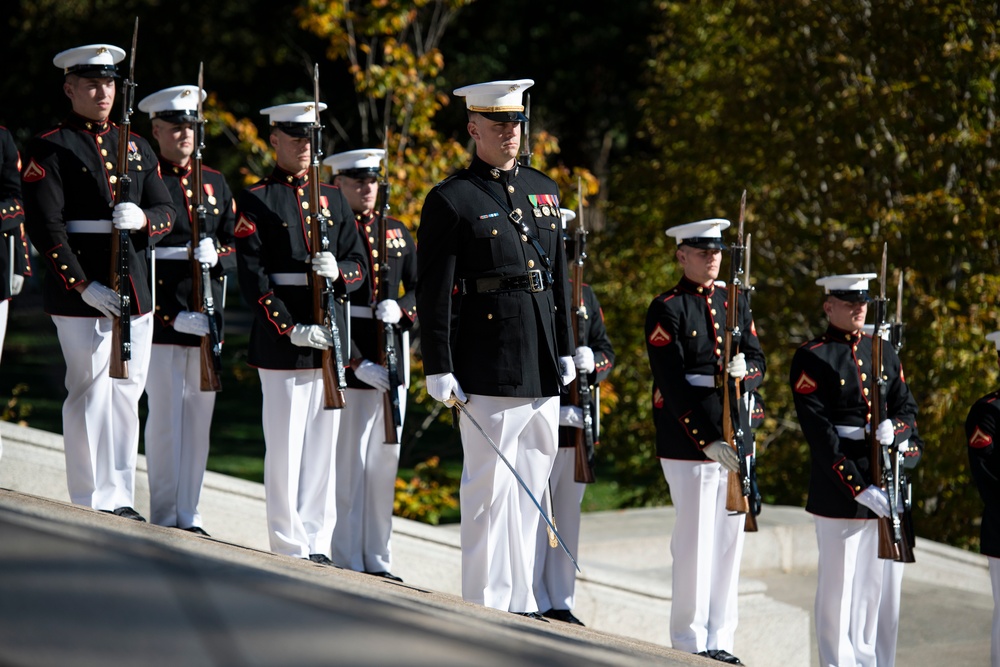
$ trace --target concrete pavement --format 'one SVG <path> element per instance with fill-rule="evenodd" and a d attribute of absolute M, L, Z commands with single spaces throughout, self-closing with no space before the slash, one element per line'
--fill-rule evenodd
<path fill-rule="evenodd" d="M 0 487 L 39 497 L 0 492 L 0 663 L 85 665 L 121 645 L 173 664 L 494 664 L 494 660 L 517 664 L 561 663 L 562 657 L 581 664 L 719 664 L 665 649 L 671 596 L 669 538 L 674 515 L 669 507 L 584 514 L 582 529 L 576 613 L 589 625 L 586 629 L 534 622 L 464 603 L 460 598 L 458 526 L 435 527 L 397 518 L 394 522 L 393 571 L 407 580 L 405 586 L 268 554 L 262 485 L 208 473 L 201 506 L 212 540 L 206 540 L 179 531 L 139 524 L 67 504 L 61 436 L 0 422 L 4 446 L 0 467 Z M 734 652 L 749 665 L 817 665 L 811 622 L 817 554 L 811 518 L 800 508 L 765 506 L 758 533 L 747 536 L 740 591 L 741 621 Z M 917 563 L 908 566 L 904 580 L 898 666 L 988 665 L 992 601 L 985 557 L 918 539 Z M 144 621 L 143 627 L 163 630 L 153 639 L 116 641 L 116 628 L 138 618 L 148 608 L 163 610 L 163 618 Z M 136 509 L 149 515 L 144 460 L 140 460 Z M 12 637 L 31 649 L 9 654 Z M 128 612 L 104 616 L 108 601 Z M 354 647 L 375 644 L 375 653 L 354 653 Z M 62 629 L 67 623 L 80 628 L 67 639 Z M 106 664 L 129 664 L 126 653 Z M 93 640 L 100 635 L 110 639 L 95 650 Z M 46 662 L 25 661 L 35 650 Z"/>

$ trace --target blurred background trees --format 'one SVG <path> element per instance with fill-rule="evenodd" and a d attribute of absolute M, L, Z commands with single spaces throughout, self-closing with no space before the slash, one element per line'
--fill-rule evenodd
<path fill-rule="evenodd" d="M 786 373 L 795 347 L 825 329 L 815 278 L 832 273 L 876 271 L 883 242 L 889 243 L 889 297 L 904 272 L 905 373 L 921 409 L 919 428 L 928 449 L 914 480 L 919 535 L 975 547 L 980 504 L 967 471 L 963 425 L 970 403 L 996 386 L 996 355 L 982 335 L 999 328 L 997 132 L 1000 9 L 995 2 L 912 0 L 896 3 L 739 0 L 696 3 L 640 0 L 588 8 L 567 1 L 487 3 L 462 0 L 266 3 L 260 0 L 201 2 L 186 0 L 15 0 L 4 15 L 8 73 L 0 82 L 4 103 L 0 119 L 21 141 L 57 122 L 69 110 L 52 57 L 65 48 L 101 41 L 127 47 L 135 15 L 140 17 L 136 99 L 164 87 L 195 81 L 199 61 L 205 62 L 210 142 L 205 161 L 224 170 L 235 189 L 270 171 L 262 107 L 311 97 L 312 63 L 319 62 L 327 128 L 325 153 L 383 144 L 387 127 L 394 213 L 415 229 L 425 192 L 470 156 L 463 105 L 449 94 L 459 85 L 499 78 L 531 78 L 533 166 L 547 170 L 562 186 L 564 205 L 577 207 L 576 178 L 584 178 L 591 238 L 587 277 L 601 300 L 619 363 L 604 392 L 615 409 L 604 417 L 599 469 L 598 507 L 668 502 L 667 491 L 654 456 L 650 388 L 642 325 L 649 301 L 679 279 L 666 227 L 708 217 L 737 218 L 741 190 L 748 190 L 747 230 L 753 233 L 754 311 L 769 365 L 764 391 L 768 417 L 758 436 L 761 487 L 766 502 L 803 505 L 809 456 L 795 419 Z M 438 454 L 455 459 L 457 436 L 426 398 L 417 372 L 407 428 L 411 466 Z M 5 395 L 17 384 L 6 353 L 0 375 Z M 420 468 L 440 483 L 446 462 Z M 137 131 L 149 137 L 147 119 L 136 113 Z M 31 401 L 31 392 L 20 388 L 12 401 Z M 37 405 L 27 422 L 44 423 Z"/>

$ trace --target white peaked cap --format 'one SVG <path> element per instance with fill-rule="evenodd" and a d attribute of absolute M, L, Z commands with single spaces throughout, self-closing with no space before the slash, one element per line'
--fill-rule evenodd
<path fill-rule="evenodd" d="M 466 109 L 482 114 L 492 120 L 504 122 L 522 121 L 526 120 L 524 115 L 523 92 L 535 84 L 532 79 L 519 79 L 488 82 L 461 87 L 453 91 L 456 96 L 466 97 Z"/>
<path fill-rule="evenodd" d="M 989 341 L 993 341 L 995 345 L 998 352 L 1000 352 L 1000 331 L 995 331 L 988 334 L 984 337 Z"/>
<path fill-rule="evenodd" d="M 816 284 L 824 287 L 825 293 L 836 295 L 839 293 L 867 293 L 870 280 L 875 280 L 878 276 L 874 273 L 862 273 L 858 274 L 844 274 L 827 276 L 816 280 Z"/>
<path fill-rule="evenodd" d="M 324 111 L 328 106 L 324 103 L 319 103 L 318 112 L 314 101 L 307 101 L 273 106 L 261 109 L 260 113 L 269 117 L 270 124 L 279 127 L 283 124 L 311 124 L 318 121 L 318 113 Z"/>
<path fill-rule="evenodd" d="M 722 240 L 722 231 L 731 226 L 731 221 L 724 219 L 708 219 L 675 226 L 666 230 L 666 234 L 675 238 L 679 245 L 685 244 L 693 247 L 722 249 L 726 247 Z"/>
<path fill-rule="evenodd" d="M 139 110 L 149 114 L 151 118 L 162 118 L 166 120 L 196 120 L 198 103 L 198 96 L 199 88 L 195 85 L 180 85 L 158 91 L 142 99 L 138 104 Z M 202 103 L 207 97 L 205 91 L 201 89 L 201 99 Z"/>
<path fill-rule="evenodd" d="M 103 76 L 112 76 L 116 70 L 115 65 L 123 60 L 126 54 L 124 50 L 116 46 L 105 44 L 93 44 L 72 48 L 58 53 L 53 60 L 53 64 L 63 70 L 65 74 L 78 72 L 82 75 Z"/>
<path fill-rule="evenodd" d="M 568 223 L 576 219 L 577 215 L 575 211 L 571 209 L 565 208 L 560 208 L 563 229 L 566 228 Z"/>
<path fill-rule="evenodd" d="M 323 164 L 331 168 L 334 175 L 343 174 L 350 176 L 354 173 L 361 175 L 377 175 L 380 171 L 380 166 L 385 154 L 384 148 L 368 148 L 336 153 L 324 159 Z"/>

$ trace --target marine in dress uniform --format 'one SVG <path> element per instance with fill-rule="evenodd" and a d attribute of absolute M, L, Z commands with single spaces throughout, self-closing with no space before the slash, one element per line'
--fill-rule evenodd
<path fill-rule="evenodd" d="M 979 398 L 969 411 L 965 425 L 970 471 L 984 505 L 981 523 L 981 537 L 980 552 L 988 557 L 988 561 L 994 604 L 991 643 L 991 664 L 995 667 L 1000 665 L 1000 452 L 997 448 L 996 440 L 1000 430 L 1000 389 Z M 995 344 L 1000 366 L 1000 330 L 987 334 L 986 339 Z"/>
<path fill-rule="evenodd" d="M 460 400 L 522 477 L 535 499 L 541 498 L 556 455 L 560 390 L 575 377 L 572 336 L 568 318 L 570 292 L 562 239 L 557 184 L 539 171 L 517 165 L 523 107 L 521 98 L 531 79 L 480 84 L 457 89 L 454 94 L 465 97 L 469 118 L 467 128 L 477 147 L 471 164 L 435 186 L 424 201 L 418 233 L 417 309 L 421 320 L 421 347 L 429 394 L 438 401 Z M 532 585 L 536 534 L 540 515 L 485 438 L 463 414 L 460 424 L 464 455 L 461 491 L 462 592 L 464 600 L 540 619 Z"/>
<path fill-rule="evenodd" d="M 888 497 L 870 476 L 870 450 L 866 432 L 874 427 L 877 440 L 885 446 L 911 439 L 918 409 L 903 376 L 901 364 L 891 345 L 883 345 L 882 376 L 885 381 L 885 420 L 872 425 L 870 400 L 872 339 L 861 331 L 867 313 L 868 281 L 876 277 L 872 273 L 830 276 L 817 280 L 827 293 L 823 306 L 830 323 L 824 334 L 802 345 L 793 357 L 789 376 L 798 418 L 811 452 L 810 482 L 806 510 L 814 515 L 819 555 L 815 617 L 820 665 L 875 665 L 879 610 L 885 567 L 879 558 L 877 518 L 889 515 Z"/>
<path fill-rule="evenodd" d="M 152 304 L 146 248 L 169 233 L 175 216 L 170 196 L 160 176 L 156 155 L 144 139 L 130 133 L 127 151 L 130 186 L 124 202 L 113 205 L 113 192 L 117 181 L 119 128 L 108 120 L 116 95 L 116 64 L 125 57 L 122 48 L 99 44 L 75 48 L 57 54 L 53 63 L 65 73 L 63 89 L 72 104 L 73 113 L 57 127 L 33 138 L 27 145 L 22 173 L 26 226 L 32 244 L 47 261 L 43 287 L 45 309 L 53 318 L 67 367 L 65 383 L 68 394 L 63 406 L 63 427 L 69 494 L 72 502 L 138 520 L 144 520 L 134 509 L 134 482 L 139 433 L 138 403 L 146 382 L 152 331 Z M 119 314 L 119 297 L 111 288 L 111 238 L 121 230 L 129 231 L 128 255 L 132 312 L 120 314 L 130 319 L 131 353 L 126 380 L 109 377 L 112 348 L 112 317 Z"/>
<path fill-rule="evenodd" d="M 411 235 L 402 222 L 386 217 L 386 257 L 379 257 L 378 221 L 374 211 L 380 167 L 385 151 L 381 149 L 361 149 L 334 154 L 323 161 L 334 173 L 333 183 L 340 189 L 354 213 L 354 220 L 367 254 L 366 276 L 361 287 L 350 293 L 351 331 L 351 368 L 348 372 L 344 411 L 341 416 L 336 465 L 337 516 L 332 541 L 332 560 L 339 566 L 398 581 L 402 580 L 391 573 L 391 530 L 395 485 L 408 383 L 409 352 L 408 333 L 416 320 L 415 291 L 417 277 L 416 248 Z M 399 327 L 403 335 L 395 341 L 397 365 L 402 384 L 390 389 L 387 369 L 379 364 L 378 338 L 375 318 Z M 394 445 L 385 443 L 385 414 L 382 397 L 387 389 L 398 393 L 401 420 Z M 388 298 L 378 302 L 379 281 L 383 278 Z"/>
<path fill-rule="evenodd" d="M 543 507 L 555 517 L 560 535 L 571 553 L 578 556 L 580 528 L 580 506 L 587 484 L 575 482 L 575 447 L 577 436 L 584 425 L 582 408 L 571 403 L 567 393 L 560 400 L 559 448 L 550 478 Z M 544 617 L 579 625 L 584 625 L 574 614 L 576 572 L 572 562 L 560 550 L 550 547 L 546 523 L 540 521 L 536 544 L 534 592 L 538 606 Z M 600 304 L 591 287 L 585 283 L 582 287 L 583 306 L 587 314 L 585 336 L 588 345 L 576 347 L 573 359 L 578 375 L 577 381 L 586 380 L 591 387 L 592 422 L 595 426 L 595 442 L 600 415 L 598 386 L 609 375 L 614 365 L 615 355 L 607 333 Z M 575 241 L 568 235 L 565 240 L 568 258 L 571 263 L 576 256 Z M 563 228 L 577 216 L 573 210 L 562 208 Z M 575 307 L 570 316 L 576 317 Z"/>
<path fill-rule="evenodd" d="M 741 664 L 732 652 L 738 619 L 737 600 L 738 578 L 743 545 L 745 517 L 725 510 L 728 474 L 739 472 L 739 461 L 734 449 L 722 439 L 722 394 L 716 386 L 722 375 L 724 339 L 728 307 L 726 290 L 716 286 L 724 248 L 721 232 L 730 226 L 729 220 L 711 219 L 672 227 L 666 231 L 678 241 L 676 256 L 685 273 L 676 286 L 654 298 L 648 309 L 644 332 L 654 383 L 652 395 L 657 451 L 677 515 L 671 542 L 672 566 L 671 645 L 677 649 L 708 656 L 725 663 Z M 736 382 L 742 380 L 746 396 L 761 386 L 766 366 L 746 296 L 740 294 L 738 322 L 743 334 L 739 351 L 728 364 L 727 371 Z"/>
<path fill-rule="evenodd" d="M 341 410 L 325 410 L 321 351 L 334 345 L 331 330 L 315 320 L 312 307 L 311 272 L 330 279 L 339 294 L 360 289 L 366 276 L 364 248 L 347 202 L 335 186 L 310 182 L 311 142 L 308 129 L 327 105 L 304 102 L 274 106 L 261 110 L 271 122 L 270 142 L 275 151 L 278 165 L 270 175 L 237 195 L 236 247 L 240 290 L 254 313 L 247 362 L 259 370 L 263 399 L 263 427 L 266 447 L 264 479 L 271 551 L 331 565 L 329 557 L 335 513 L 334 464 Z M 310 188 L 319 187 L 320 206 L 328 221 L 329 250 L 315 253 L 310 243 Z M 349 350 L 347 307 L 337 299 L 335 306 L 342 350 Z"/>
<path fill-rule="evenodd" d="M 4 343 L 11 297 L 18 295 L 23 287 L 25 278 L 31 275 L 31 269 L 27 237 L 24 230 L 24 217 L 20 178 L 21 160 L 11 133 L 7 128 L 0 126 L 0 235 L 0 241 L 4 242 L 0 250 L 0 354 Z M 0 441 L 0 455 L 2 455 L 2 441 Z"/>
<path fill-rule="evenodd" d="M 160 170 L 177 212 L 172 231 L 157 244 L 155 255 L 155 309 L 151 358 L 147 385 L 148 413 L 145 429 L 145 449 L 149 474 L 151 522 L 207 536 L 198 507 L 209 451 L 210 431 L 216 393 L 201 390 L 201 340 L 209 331 L 208 315 L 196 311 L 203 295 L 192 293 L 192 283 L 193 263 L 208 265 L 217 325 L 222 334 L 225 273 L 235 272 L 234 222 L 235 202 L 225 178 L 216 170 L 202 166 L 202 200 L 206 212 L 201 239 L 193 239 L 191 221 L 198 214 L 194 207 L 193 155 L 195 151 L 198 96 L 204 101 L 206 94 L 196 86 L 181 85 L 159 91 L 139 101 L 138 109 L 149 114 L 159 149 Z"/>

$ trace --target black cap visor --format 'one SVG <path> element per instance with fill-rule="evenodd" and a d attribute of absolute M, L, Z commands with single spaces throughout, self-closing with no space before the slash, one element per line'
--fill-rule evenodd
<path fill-rule="evenodd" d="M 694 237 L 690 238 L 684 239 L 678 244 L 700 249 L 711 249 L 726 250 L 727 248 L 726 244 L 722 242 L 719 237 Z"/>
<path fill-rule="evenodd" d="M 828 295 L 847 302 L 855 303 L 868 302 L 873 301 L 866 290 L 831 290 Z"/>
<path fill-rule="evenodd" d="M 516 111 L 505 111 L 501 112 L 476 112 L 488 119 L 497 122 L 527 122 L 527 117 L 522 112 Z"/>
<path fill-rule="evenodd" d="M 273 124 L 273 127 L 280 130 L 286 134 L 293 137 L 305 137 L 309 136 L 312 124 L 310 123 L 278 122 Z"/>

